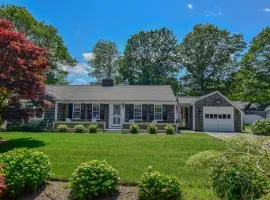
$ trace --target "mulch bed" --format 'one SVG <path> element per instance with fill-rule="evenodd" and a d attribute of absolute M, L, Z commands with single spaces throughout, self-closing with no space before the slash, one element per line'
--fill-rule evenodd
<path fill-rule="evenodd" d="M 49 181 L 48 183 L 41 188 L 40 189 L 36 194 L 28 194 L 20 197 L 18 200 L 66 200 L 71 199 L 70 196 L 70 190 L 67 186 L 67 183 L 65 182 L 53 181 Z M 118 193 L 112 196 L 105 196 L 97 198 L 97 200 L 137 200 L 138 198 L 138 192 L 137 187 L 133 186 L 119 186 Z"/>

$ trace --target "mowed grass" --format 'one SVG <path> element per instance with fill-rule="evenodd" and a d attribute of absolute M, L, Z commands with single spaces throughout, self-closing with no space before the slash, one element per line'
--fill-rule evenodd
<path fill-rule="evenodd" d="M 48 155 L 52 164 L 54 174 L 52 178 L 63 179 L 68 179 L 74 170 L 80 163 L 95 159 L 102 160 L 107 160 L 109 164 L 118 170 L 122 182 L 129 183 L 133 183 L 137 182 L 144 171 L 150 165 L 156 170 L 167 174 L 176 176 L 180 181 L 184 191 L 185 199 L 214 199 L 216 198 L 211 190 L 207 174 L 203 171 L 197 172 L 190 170 L 185 166 L 189 157 L 201 151 L 210 150 L 224 150 L 224 143 L 206 134 L 200 134 L 194 133 L 179 135 L 148 135 L 142 134 L 136 135 L 116 133 L 93 134 L 63 133 L 32 133 L 10 132 L 2 132 L 0 137 L 8 141 L 0 145 L 0 153 L 5 152 L 12 149 L 22 147 L 26 147 L 41 151 Z"/>

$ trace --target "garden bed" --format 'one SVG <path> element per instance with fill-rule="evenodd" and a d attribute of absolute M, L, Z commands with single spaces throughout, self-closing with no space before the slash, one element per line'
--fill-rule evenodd
<path fill-rule="evenodd" d="M 67 186 L 68 182 L 49 181 L 46 185 L 39 189 L 36 194 L 27 194 L 22 196 L 17 199 L 19 200 L 66 200 L 71 199 L 70 196 L 70 190 Z M 134 186 L 127 186 L 121 185 L 123 186 L 119 186 L 118 191 L 115 195 L 99 197 L 97 200 L 128 200 L 136 200 L 138 197 L 138 191 L 136 187 Z"/>

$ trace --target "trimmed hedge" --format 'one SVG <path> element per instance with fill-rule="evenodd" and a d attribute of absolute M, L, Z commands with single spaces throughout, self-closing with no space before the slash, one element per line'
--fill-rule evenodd
<path fill-rule="evenodd" d="M 172 125 L 167 125 L 166 127 L 165 125 L 165 130 L 166 134 L 171 135 L 173 135 L 175 132 L 175 127 Z"/>
<path fill-rule="evenodd" d="M 74 128 L 74 129 L 76 133 L 83 133 L 85 131 L 85 127 L 84 126 L 80 124 L 81 125 L 76 125 Z"/>
<path fill-rule="evenodd" d="M 48 156 L 41 152 L 32 151 L 24 148 L 17 149 L 1 154 L 0 155 L 0 162 L 3 167 L 3 173 L 5 177 L 7 186 L 8 186 L 7 195 L 13 197 L 17 196 L 25 189 L 29 190 L 36 191 L 39 186 L 43 183 L 50 177 L 51 173 L 51 165 L 49 161 Z"/>
<path fill-rule="evenodd" d="M 62 125 L 62 124 L 58 126 L 57 129 L 58 132 L 68 132 L 68 127 L 66 125 Z"/>
<path fill-rule="evenodd" d="M 257 135 L 270 136 L 270 117 L 269 119 L 259 120 L 256 121 L 252 127 L 251 130 L 254 135 Z"/>
<path fill-rule="evenodd" d="M 107 194 L 113 194 L 117 189 L 118 184 L 120 179 L 118 175 L 118 172 L 104 161 L 93 160 L 89 162 L 83 163 L 74 171 L 70 179 L 70 185 L 72 193 L 72 197 L 76 199 L 82 200 L 87 199 L 95 199 L 97 196 Z"/>

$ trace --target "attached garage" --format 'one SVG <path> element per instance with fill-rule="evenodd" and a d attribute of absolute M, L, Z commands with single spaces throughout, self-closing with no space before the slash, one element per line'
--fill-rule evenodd
<path fill-rule="evenodd" d="M 193 130 L 198 131 L 223 132 L 242 132 L 242 111 L 223 95 L 217 91 L 204 96 L 202 96 L 193 102 Z"/>
<path fill-rule="evenodd" d="M 206 106 L 204 107 L 203 108 L 203 130 L 206 131 L 211 131 L 216 132 L 214 131 L 221 132 L 233 132 L 234 130 L 234 116 L 233 107 L 218 107 L 210 106 L 212 107 Z"/>

